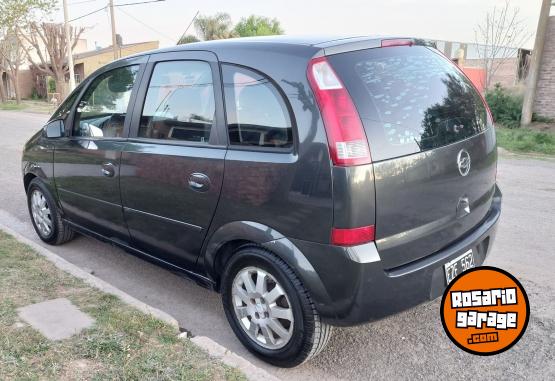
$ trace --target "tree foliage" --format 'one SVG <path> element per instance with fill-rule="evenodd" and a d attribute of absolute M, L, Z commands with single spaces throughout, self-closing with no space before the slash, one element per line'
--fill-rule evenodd
<path fill-rule="evenodd" d="M 57 4 L 57 0 L 0 0 L 0 28 L 14 29 L 17 27 L 21 27 L 25 24 L 31 21 L 37 21 L 43 14 L 47 14 L 56 9 Z"/>
<path fill-rule="evenodd" d="M 218 13 L 212 16 L 206 16 L 200 15 L 195 19 L 194 24 L 197 33 L 202 40 L 212 40 L 232 38 L 237 36 L 232 27 L 232 23 L 230 15 L 226 13 Z"/>
<path fill-rule="evenodd" d="M 177 45 L 192 43 L 201 41 L 195 36 L 193 35 L 185 35 L 181 37 L 177 43 Z"/>
<path fill-rule="evenodd" d="M 22 40 L 22 31 L 31 20 L 36 20 L 42 15 L 50 12 L 56 8 L 56 0 L 0 0 L 0 76 L 4 71 L 12 83 L 15 93 L 17 104 L 21 100 L 19 85 L 19 70 L 24 61 L 25 55 L 24 43 Z M 4 90 L 3 84 L 0 84 L 0 97 L 3 102 L 6 97 Z"/>
<path fill-rule="evenodd" d="M 283 34 L 283 30 L 281 26 L 279 21 L 275 18 L 271 19 L 267 17 L 254 15 L 250 15 L 250 16 L 246 18 L 242 18 L 239 23 L 235 26 L 234 30 L 240 37 L 261 36 L 274 35 L 278 35 Z"/>

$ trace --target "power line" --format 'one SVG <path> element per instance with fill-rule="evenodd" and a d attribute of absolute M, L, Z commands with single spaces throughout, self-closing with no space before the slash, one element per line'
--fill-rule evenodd
<path fill-rule="evenodd" d="M 146 4 L 151 3 L 162 2 L 166 0 L 150 0 L 148 1 L 136 2 L 132 3 L 116 4 L 114 4 L 114 7 L 121 7 L 135 5 Z"/>
<path fill-rule="evenodd" d="M 150 26 L 134 16 L 130 14 L 122 9 L 117 9 L 132 19 L 141 24 L 145 27 L 169 40 L 174 41 L 174 37 L 171 37 Z"/>
<path fill-rule="evenodd" d="M 166 1 L 164 0 L 151 0 L 147 1 L 144 1 L 132 3 L 116 4 L 114 4 L 114 7 L 120 7 L 136 5 L 152 3 L 161 2 Z M 106 9 L 108 7 L 106 6 L 103 7 L 89 13 L 83 15 L 70 20 L 68 22 L 72 22 L 80 19 L 94 14 Z M 87 0 L 80 2 L 76 3 L 72 3 L 71 5 L 94 1 L 92 0 Z"/>
<path fill-rule="evenodd" d="M 103 7 L 89 13 L 83 15 L 70 20 L 68 21 L 71 22 L 72 22 L 80 19 L 86 17 L 104 10 L 108 7 L 106 6 Z"/>
<path fill-rule="evenodd" d="M 183 33 L 180 39 L 184 38 L 187 32 L 193 23 L 194 21 L 197 17 L 200 11 L 197 10 L 196 14 L 194 16 L 191 20 L 187 27 Z M 179 44 L 179 39 L 178 42 Z"/>

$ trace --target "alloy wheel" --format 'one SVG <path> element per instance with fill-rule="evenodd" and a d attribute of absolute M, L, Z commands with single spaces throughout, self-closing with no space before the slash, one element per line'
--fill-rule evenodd
<path fill-rule="evenodd" d="M 53 225 L 50 208 L 46 199 L 43 194 L 40 190 L 35 189 L 32 193 L 31 198 L 31 211 L 33 219 L 38 230 L 42 237 L 46 238 L 51 234 Z"/>
<path fill-rule="evenodd" d="M 233 282 L 231 293 L 235 315 L 245 333 L 254 341 L 264 348 L 276 350 L 284 347 L 291 339 L 294 326 L 294 319 L 292 307 L 288 297 L 283 288 L 271 274 L 264 270 L 256 267 L 247 267 L 238 272 Z"/>

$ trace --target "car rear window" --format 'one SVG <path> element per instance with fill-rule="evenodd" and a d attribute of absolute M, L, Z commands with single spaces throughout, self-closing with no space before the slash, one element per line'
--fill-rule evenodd
<path fill-rule="evenodd" d="M 330 62 L 345 84 L 354 101 L 364 125 L 371 149 L 373 160 L 378 161 L 444 146 L 470 137 L 483 131 L 487 125 L 487 115 L 482 99 L 468 79 L 458 69 L 454 64 L 432 48 L 421 46 L 408 47 L 404 46 L 362 50 L 335 55 L 328 57 Z"/>

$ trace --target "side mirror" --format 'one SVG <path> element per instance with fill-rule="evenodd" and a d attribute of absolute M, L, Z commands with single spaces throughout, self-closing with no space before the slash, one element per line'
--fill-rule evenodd
<path fill-rule="evenodd" d="M 62 120 L 56 120 L 47 124 L 44 128 L 44 132 L 47 138 L 59 138 L 64 136 L 65 134 L 64 124 Z"/>

